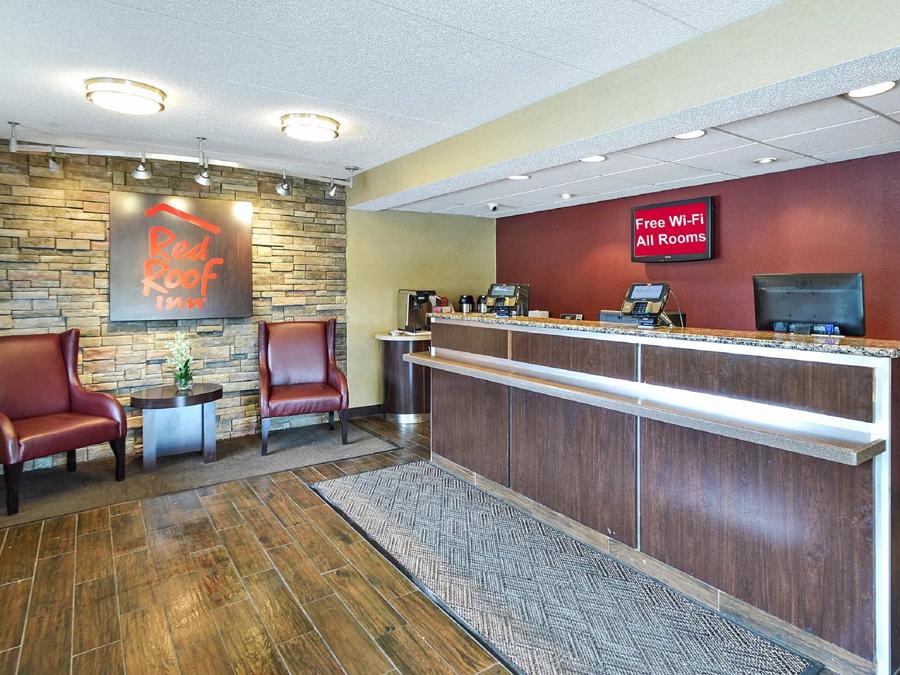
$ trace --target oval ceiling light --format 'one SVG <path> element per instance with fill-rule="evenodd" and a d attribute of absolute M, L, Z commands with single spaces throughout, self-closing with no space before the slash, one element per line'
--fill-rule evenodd
<path fill-rule="evenodd" d="M 332 118 L 315 114 L 305 113 L 294 113 L 281 116 L 281 130 L 288 136 L 297 140 L 313 142 L 325 142 L 333 140 L 339 136 L 340 123 Z"/>
<path fill-rule="evenodd" d="M 527 180 L 531 178 L 531 176 L 530 175 L 522 174 L 515 174 L 517 175 L 512 175 L 508 176 L 509 181 L 510 180 Z"/>
<path fill-rule="evenodd" d="M 581 162 L 590 163 L 606 161 L 607 157 L 604 155 L 592 155 L 583 158 L 580 160 Z"/>
<path fill-rule="evenodd" d="M 852 98 L 863 98 L 873 96 L 884 93 L 893 89 L 896 85 L 896 81 L 887 81 L 855 89 L 848 92 L 848 96 Z"/>
<path fill-rule="evenodd" d="M 567 200 L 572 198 L 574 195 L 570 193 L 564 193 L 560 194 L 560 196 L 563 200 Z"/>
<path fill-rule="evenodd" d="M 758 159 L 754 160 L 755 163 L 763 165 L 770 164 L 777 161 L 777 157 L 763 157 Z"/>
<path fill-rule="evenodd" d="M 706 130 L 698 129 L 674 135 L 673 138 L 680 140 L 691 140 L 699 138 L 707 134 Z"/>
<path fill-rule="evenodd" d="M 103 108 L 117 112 L 138 115 L 146 115 L 158 113 L 165 109 L 166 93 L 159 88 L 146 84 L 125 79 L 113 78 L 93 78 L 85 81 L 85 95 L 87 100 Z"/>

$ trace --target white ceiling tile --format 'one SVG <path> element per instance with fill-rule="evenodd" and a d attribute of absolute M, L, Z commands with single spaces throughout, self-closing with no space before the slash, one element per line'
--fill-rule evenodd
<path fill-rule="evenodd" d="M 664 13 L 703 31 L 714 30 L 734 21 L 741 19 L 779 4 L 784 0 L 643 0 L 644 4 L 651 6 Z"/>
<path fill-rule="evenodd" d="M 674 161 L 748 144 L 748 141 L 714 129 L 709 129 L 705 135 L 697 139 L 683 140 L 671 138 L 629 149 L 629 154 L 634 154 L 663 161 Z"/>
<path fill-rule="evenodd" d="M 613 178 L 627 182 L 648 185 L 654 185 L 679 180 L 683 180 L 695 178 L 713 173 L 705 169 L 701 169 L 674 163 L 664 163 L 655 166 L 614 174 Z"/>
<path fill-rule="evenodd" d="M 659 160 L 649 158 L 623 152 L 609 153 L 607 160 L 600 162 L 577 162 L 565 165 L 571 175 L 577 178 L 583 178 L 607 175 L 627 170 L 660 164 Z"/>
<path fill-rule="evenodd" d="M 808 155 L 814 156 L 889 142 L 900 139 L 900 125 L 884 117 L 878 116 L 779 138 L 770 139 L 769 144 Z"/>
<path fill-rule="evenodd" d="M 810 157 L 801 156 L 797 158 L 784 161 L 780 161 L 766 165 L 758 165 L 754 164 L 740 171 L 736 170 L 735 173 L 742 177 L 746 177 L 780 172 L 809 167 L 824 164 L 822 160 Z"/>
<path fill-rule="evenodd" d="M 819 158 L 827 162 L 837 162 L 861 158 L 871 156 L 896 152 L 900 152 L 900 140 L 890 142 L 857 148 L 819 155 Z"/>
<path fill-rule="evenodd" d="M 567 192 L 584 195 L 591 194 L 603 194 L 620 190 L 630 189 L 633 185 L 634 181 L 623 180 L 619 178 L 621 174 L 613 176 L 601 176 L 585 179 L 570 183 L 564 186 L 565 190 L 558 190 L 561 192 Z M 653 166 L 664 166 L 661 164 Z"/>
<path fill-rule="evenodd" d="M 900 84 L 889 91 L 879 95 L 857 99 L 858 103 L 867 107 L 885 114 L 900 113 Z"/>
<path fill-rule="evenodd" d="M 780 161 L 785 161 L 800 158 L 801 155 L 782 149 L 758 143 L 752 143 L 737 147 L 683 160 L 683 164 L 715 172 L 729 173 L 733 175 L 746 175 L 753 168 L 760 166 L 754 163 L 756 159 L 767 157 L 773 157 Z"/>
<path fill-rule="evenodd" d="M 631 0 L 571 0 L 549 3 L 544 0 L 459 0 L 440 2 L 406 3 L 396 0 L 387 4 L 452 27 L 465 30 L 497 44 L 511 47 L 600 75 L 689 39 L 700 32 L 685 23 Z M 621 29 L 628 26 L 641 26 L 640 40 L 630 31 Z M 746 16 L 739 13 L 732 20 Z"/>
<path fill-rule="evenodd" d="M 758 141 L 766 140 L 871 117 L 872 113 L 844 99 L 833 97 L 807 104 L 793 107 L 725 125 L 721 129 Z"/>

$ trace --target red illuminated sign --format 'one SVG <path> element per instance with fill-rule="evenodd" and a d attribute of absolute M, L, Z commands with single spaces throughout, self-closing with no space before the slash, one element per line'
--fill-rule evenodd
<path fill-rule="evenodd" d="M 632 262 L 672 262 L 710 259 L 712 255 L 713 212 L 712 197 L 701 198 L 640 206 L 632 208 Z"/>
<path fill-rule="evenodd" d="M 114 192 L 111 196 L 110 231 L 110 321 L 217 318 L 250 316 L 252 312 L 250 243 L 250 222 L 252 207 L 250 203 Z"/>

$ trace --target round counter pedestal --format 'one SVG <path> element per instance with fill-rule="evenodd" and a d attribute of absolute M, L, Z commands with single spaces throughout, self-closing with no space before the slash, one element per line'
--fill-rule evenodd
<path fill-rule="evenodd" d="M 378 334 L 374 337 L 381 343 L 382 371 L 383 412 L 388 419 L 400 424 L 410 424 L 428 421 L 430 417 L 430 369 L 403 361 L 403 354 L 415 352 L 426 352 L 431 348 L 430 331 L 411 334 L 396 335 L 386 334 Z"/>

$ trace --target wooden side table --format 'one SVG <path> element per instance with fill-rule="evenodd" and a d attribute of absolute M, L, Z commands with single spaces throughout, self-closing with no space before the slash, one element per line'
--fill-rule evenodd
<path fill-rule="evenodd" d="M 173 385 L 154 387 L 133 392 L 131 396 L 131 407 L 143 410 L 143 470 L 155 470 L 157 456 L 162 456 L 202 450 L 204 463 L 216 461 L 216 402 L 223 397 L 223 385 L 208 383 L 196 383 L 188 390 L 180 391 Z"/>

